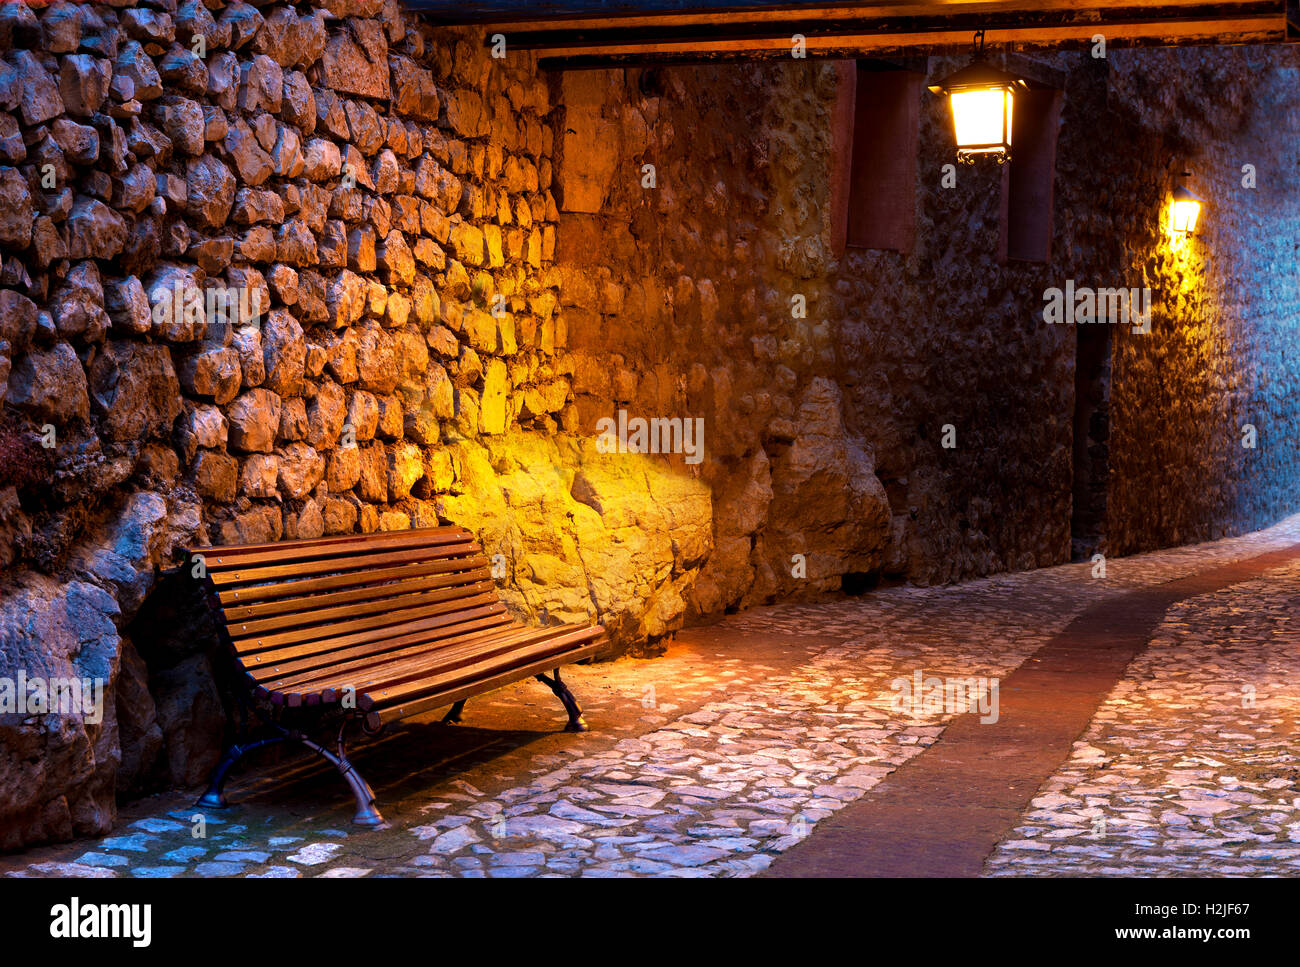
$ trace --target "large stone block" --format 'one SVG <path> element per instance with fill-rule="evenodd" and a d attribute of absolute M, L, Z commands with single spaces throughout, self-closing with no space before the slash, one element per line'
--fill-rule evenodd
<path fill-rule="evenodd" d="M 167 346 L 125 341 L 110 341 L 95 357 L 90 368 L 90 397 L 104 433 L 111 441 L 142 440 L 154 435 L 166 436 L 181 409 L 180 385 Z"/>
<path fill-rule="evenodd" d="M 230 422 L 229 441 L 231 448 L 245 452 L 269 452 L 273 451 L 280 422 L 282 402 L 278 395 L 267 389 L 254 389 L 246 392 L 235 400 L 226 412 Z"/>
<path fill-rule="evenodd" d="M 390 93 L 387 40 L 380 23 L 369 20 L 349 19 L 343 29 L 332 32 L 326 44 L 321 61 L 321 82 L 334 91 L 387 100 Z"/>
<path fill-rule="evenodd" d="M 30 413 L 39 423 L 50 422 L 60 426 L 76 419 L 86 419 L 89 414 L 89 398 L 85 373 L 80 360 L 71 346 L 66 343 L 59 343 L 47 350 L 32 350 L 23 355 L 14 363 L 9 377 L 8 404 Z"/>

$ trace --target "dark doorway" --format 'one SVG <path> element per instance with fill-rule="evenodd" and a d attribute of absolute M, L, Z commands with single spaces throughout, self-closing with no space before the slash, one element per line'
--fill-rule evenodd
<path fill-rule="evenodd" d="M 1105 533 L 1108 465 L 1109 399 L 1112 333 L 1109 324 L 1094 324 L 1075 325 L 1076 337 L 1075 404 L 1073 426 L 1073 493 L 1071 530 L 1072 542 L 1072 561 L 1086 560 L 1102 549 Z"/>

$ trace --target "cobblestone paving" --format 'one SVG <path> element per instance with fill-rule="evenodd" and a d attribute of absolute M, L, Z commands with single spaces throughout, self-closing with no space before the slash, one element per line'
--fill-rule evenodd
<path fill-rule="evenodd" d="M 570 736 L 559 754 L 539 754 L 492 795 L 465 779 L 436 782 L 385 832 L 328 828 L 260 815 L 241 822 L 239 810 L 207 814 L 204 838 L 195 838 L 192 807 L 135 819 L 107 838 L 44 851 L 37 861 L 0 860 L 5 875 L 332 877 L 383 876 L 747 876 L 762 869 L 831 813 L 867 792 L 894 768 L 938 740 L 954 712 L 896 712 L 891 682 L 913 676 L 1005 676 L 1089 604 L 1300 540 L 1299 516 L 1256 535 L 1109 562 L 1106 579 L 1093 578 L 1091 565 L 1069 565 L 934 589 L 889 588 L 858 599 L 760 609 L 727 618 L 715 631 L 724 644 L 711 660 L 673 665 L 674 694 L 698 693 L 704 698 L 689 710 L 654 701 L 652 684 L 664 675 L 659 661 L 620 663 L 622 699 L 650 706 L 627 733 L 608 748 L 593 750 L 584 736 Z M 991 875 L 1289 873 L 1300 863 L 1295 715 L 1300 689 L 1294 628 L 1300 569 L 1294 568 L 1173 608 L 1152 644 L 1105 704 L 1069 762 L 1041 791 L 1023 825 L 989 859 Z M 782 672 L 745 658 L 746 641 L 758 634 L 827 637 L 836 641 Z M 1255 686 L 1255 709 L 1241 710 L 1242 684 Z M 580 697 L 587 669 L 575 669 L 572 677 Z"/>
<path fill-rule="evenodd" d="M 1052 875 L 1202 876 L 1207 874 L 1295 876 L 1300 869 L 1300 653 L 1300 562 L 1270 572 L 1266 577 L 1179 603 L 1169 611 L 1146 652 L 1137 657 L 1076 746 L 1068 763 L 1041 789 L 1023 823 L 991 856 L 985 871 L 994 876 Z"/>

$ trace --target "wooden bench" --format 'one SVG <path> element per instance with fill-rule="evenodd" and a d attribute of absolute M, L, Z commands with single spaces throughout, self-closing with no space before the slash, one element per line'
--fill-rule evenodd
<path fill-rule="evenodd" d="M 537 629 L 513 621 L 498 597 L 482 548 L 468 531 L 455 526 L 275 543 L 185 549 L 189 574 L 202 585 L 220 637 L 233 656 L 241 708 L 241 739 L 224 754 L 199 805 L 212 809 L 226 806 L 221 787 L 235 762 L 256 748 L 286 740 L 298 741 L 336 766 L 358 800 L 355 822 L 373 827 L 383 824 L 373 793 L 346 757 L 343 735 L 350 722 L 373 734 L 392 721 L 450 705 L 443 722 L 456 722 L 467 699 L 533 675 L 548 686 L 566 707 L 568 732 L 586 730 L 579 706 L 560 677 L 559 666 L 594 656 L 605 644 L 604 628 L 573 623 Z M 311 740 L 303 727 L 339 717 L 335 752 Z M 248 728 L 250 711 L 263 721 L 269 734 L 254 739 Z"/>

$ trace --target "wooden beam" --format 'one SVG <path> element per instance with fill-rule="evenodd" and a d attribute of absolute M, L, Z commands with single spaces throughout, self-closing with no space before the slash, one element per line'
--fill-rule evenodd
<path fill-rule="evenodd" d="M 1226 20 L 1199 20 L 1153 24 L 1095 25 L 989 29 L 985 37 L 988 46 L 1014 44 L 1025 49 L 1083 47 L 1098 33 L 1103 33 L 1111 46 L 1158 46 L 1268 43 L 1282 41 L 1286 29 L 1281 14 Z M 776 38 L 704 39 L 611 44 L 599 38 L 566 46 L 535 49 L 541 66 L 550 70 L 652 63 L 711 63 L 716 61 L 789 58 L 792 50 L 790 36 Z M 876 55 L 918 51 L 959 53 L 970 48 L 969 29 L 896 33 L 879 32 L 806 38 L 808 58 L 846 59 L 868 52 Z"/>
<path fill-rule="evenodd" d="M 471 24 L 489 25 L 500 32 L 539 30 L 571 30 L 595 27 L 637 28 L 679 26 L 714 26 L 739 23 L 757 24 L 793 20 L 805 22 L 865 19 L 887 16 L 950 16 L 958 13 L 985 14 L 1002 12 L 1027 13 L 1050 11 L 1105 11 L 1113 8 L 1203 6 L 1207 0 L 993 0 L 843 0 L 837 3 L 813 2 L 777 3 L 739 0 L 668 3 L 663 0 L 630 0 L 614 3 L 601 3 L 596 0 L 572 0 L 566 3 L 539 3 L 523 0 L 406 0 L 406 5 L 434 23 L 466 25 Z M 1228 2 L 1219 5 L 1230 7 L 1240 4 Z"/>
<path fill-rule="evenodd" d="M 788 46 L 795 34 L 821 42 L 870 34 L 905 34 L 931 31 L 965 33 L 967 44 L 977 30 L 993 31 L 1010 30 L 1051 30 L 1080 25 L 1109 35 L 1114 29 L 1138 27 L 1157 34 L 1163 25 L 1200 22 L 1221 23 L 1268 18 L 1281 21 L 1284 9 L 1280 0 L 1249 0 L 1237 3 L 1184 3 L 1145 7 L 1130 4 L 1115 8 L 1025 11 L 1013 9 L 968 11 L 972 4 L 956 4 L 941 15 L 917 14 L 911 11 L 880 16 L 809 20 L 797 19 L 719 22 L 703 33 L 696 25 L 652 25 L 628 27 L 618 22 L 565 30 L 542 24 L 507 35 L 508 45 L 517 49 L 541 50 L 588 46 L 657 46 L 663 48 L 690 42 L 780 42 Z"/>
<path fill-rule="evenodd" d="M 974 32 L 983 29 L 988 45 L 1014 45 L 1028 49 L 1083 46 L 1099 33 L 1116 46 L 1196 45 L 1282 42 L 1300 31 L 1299 0 L 976 0 L 877 0 L 762 4 L 753 0 L 572 0 L 537 4 L 511 0 L 406 0 L 433 22 L 481 25 L 485 46 L 497 34 L 505 35 L 508 49 L 534 52 L 544 68 L 561 69 L 789 58 L 795 35 L 802 36 L 808 58 L 833 59 L 962 52 L 969 49 Z"/>

